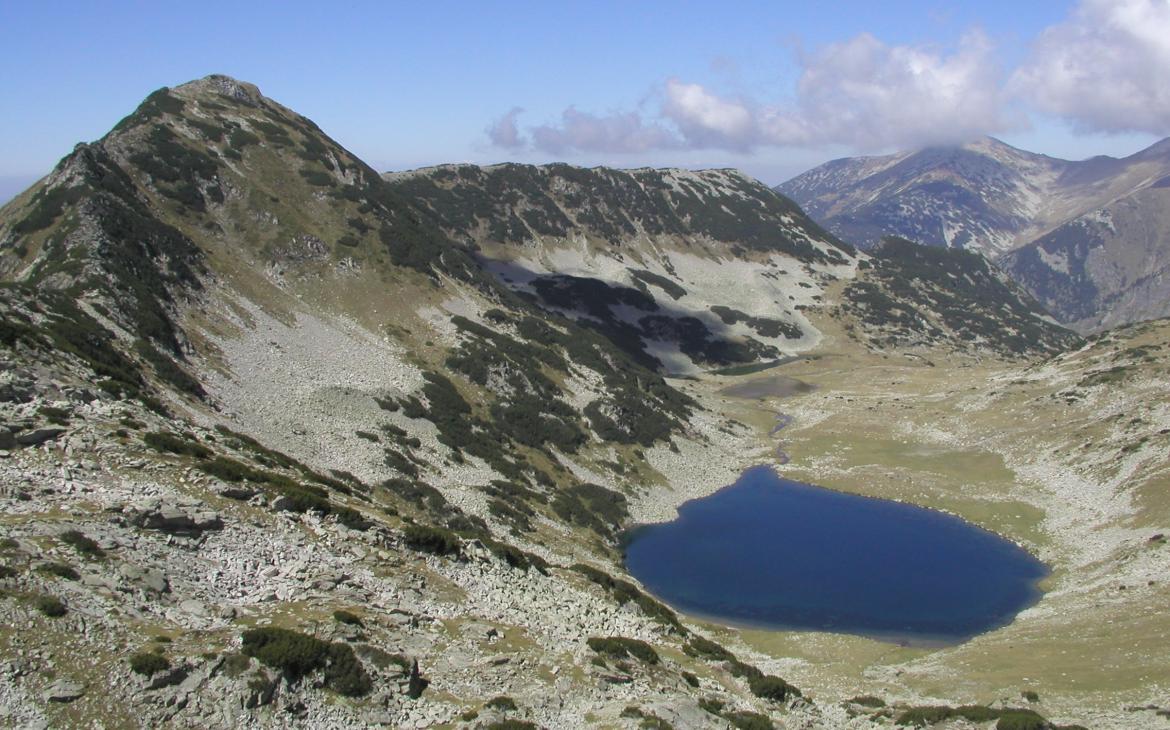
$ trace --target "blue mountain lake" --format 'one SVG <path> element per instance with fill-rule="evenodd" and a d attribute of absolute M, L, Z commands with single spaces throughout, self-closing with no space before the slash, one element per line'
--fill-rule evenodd
<path fill-rule="evenodd" d="M 683 504 L 674 522 L 639 527 L 628 536 L 625 564 L 649 591 L 681 611 L 735 625 L 788 630 L 812 630 L 859 634 L 891 641 L 920 644 L 950 644 L 1003 625 L 1041 596 L 1036 583 L 1049 573 L 1045 565 L 1012 542 L 948 514 L 895 502 L 852 495 L 784 480 L 767 466 L 745 470 L 737 482 L 710 496 Z"/>

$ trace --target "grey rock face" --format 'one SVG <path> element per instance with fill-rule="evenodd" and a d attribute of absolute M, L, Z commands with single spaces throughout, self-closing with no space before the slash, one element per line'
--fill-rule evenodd
<path fill-rule="evenodd" d="M 222 518 L 215 512 L 207 510 L 193 510 L 170 504 L 154 502 L 140 504 L 130 508 L 129 520 L 131 524 L 146 529 L 157 530 L 173 534 L 181 534 L 198 535 L 205 531 L 221 530 L 224 524 Z"/>
<path fill-rule="evenodd" d="M 148 590 L 155 593 L 164 594 L 170 592 L 169 582 L 162 570 L 155 568 L 145 569 L 129 563 L 125 563 L 119 567 L 119 573 L 128 580 L 141 585 Z"/>
<path fill-rule="evenodd" d="M 56 438 L 65 432 L 66 429 L 57 427 L 46 427 L 23 433 L 16 435 L 15 440 L 17 444 L 27 447 L 32 446 L 36 446 Z"/>
<path fill-rule="evenodd" d="M 71 702 L 81 697 L 85 694 L 85 686 L 78 682 L 66 679 L 58 679 L 45 690 L 42 694 L 42 698 L 47 702 L 55 702 L 66 703 Z"/>
<path fill-rule="evenodd" d="M 187 678 L 190 672 L 189 668 L 185 666 L 177 666 L 154 674 L 149 678 L 146 684 L 146 690 L 156 690 L 179 684 Z"/>

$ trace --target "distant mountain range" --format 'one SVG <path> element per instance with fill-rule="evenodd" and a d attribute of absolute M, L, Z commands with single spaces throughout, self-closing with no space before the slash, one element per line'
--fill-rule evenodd
<path fill-rule="evenodd" d="M 861 247 L 870 247 L 889 234 L 931 245 L 965 248 L 983 253 L 997 262 L 1062 322 L 1084 332 L 1170 313 L 1170 251 L 1165 234 L 1170 226 L 1164 203 L 1170 184 L 1170 138 L 1123 159 L 1100 156 L 1081 161 L 1066 161 L 1017 149 L 990 137 L 960 146 L 933 147 L 881 157 L 859 157 L 831 161 L 775 187 L 833 233 Z"/>

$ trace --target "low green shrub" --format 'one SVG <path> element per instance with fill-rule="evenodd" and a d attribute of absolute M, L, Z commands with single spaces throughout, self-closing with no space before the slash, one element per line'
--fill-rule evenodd
<path fill-rule="evenodd" d="M 711 697 L 705 697 L 698 700 L 699 707 L 704 711 L 710 714 L 721 716 L 725 705 L 722 701 Z"/>
<path fill-rule="evenodd" d="M 610 593 L 620 606 L 633 601 L 645 615 L 685 637 L 688 633 L 679 621 L 673 611 L 655 599 L 647 595 L 630 582 L 615 578 L 604 572 L 585 564 L 574 564 L 571 569 L 581 574 Z"/>
<path fill-rule="evenodd" d="M 49 562 L 39 566 L 37 569 L 41 573 L 58 577 L 68 580 L 76 581 L 80 579 L 80 574 L 71 566 L 67 564 L 58 562 Z"/>
<path fill-rule="evenodd" d="M 299 632 L 275 627 L 263 627 L 245 631 L 242 636 L 242 653 L 258 660 L 262 663 L 280 671 L 291 680 L 295 680 L 324 667 L 328 659 L 329 643 Z"/>
<path fill-rule="evenodd" d="M 995 726 L 996 730 L 1048 730 L 1051 726 L 1043 717 L 1033 711 L 1024 709 L 1005 709 L 1001 713 Z"/>
<path fill-rule="evenodd" d="M 921 706 L 909 708 L 896 717 L 895 724 L 900 725 L 918 727 L 924 727 L 938 723 L 953 717 L 954 708 L 947 706 Z"/>
<path fill-rule="evenodd" d="M 95 558 L 103 558 L 105 554 L 104 550 L 100 547 L 96 541 L 77 530 L 70 530 L 60 534 L 59 539 L 74 548 L 79 553 L 85 556 Z"/>
<path fill-rule="evenodd" d="M 749 686 L 752 693 L 758 697 L 777 702 L 783 702 L 790 696 L 800 696 L 801 692 L 781 678 L 773 675 L 765 675 L 758 677 L 754 677 L 749 680 Z"/>
<path fill-rule="evenodd" d="M 525 571 L 532 567 L 543 575 L 547 575 L 550 567 L 548 562 L 538 555 L 521 550 L 511 545 L 486 537 L 480 537 L 481 542 L 486 546 L 491 553 L 505 562 L 510 567 Z"/>
<path fill-rule="evenodd" d="M 334 513 L 341 524 L 351 529 L 364 532 L 368 530 L 373 525 L 359 512 L 351 508 L 331 504 L 329 509 Z"/>
<path fill-rule="evenodd" d="M 633 657 L 649 664 L 659 664 L 659 655 L 650 645 L 643 641 L 624 637 L 592 637 L 587 640 L 588 646 L 597 653 L 611 658 L 618 659 L 629 657 Z"/>
<path fill-rule="evenodd" d="M 372 687 L 372 681 L 351 648 L 343 643 L 330 643 L 296 631 L 274 627 L 263 627 L 245 631 L 242 636 L 242 653 L 280 671 L 291 681 L 295 681 L 315 671 L 324 670 L 325 686 L 342 695 L 356 697 L 368 694 Z"/>
<path fill-rule="evenodd" d="M 222 667 L 225 674 L 230 678 L 235 678 L 240 676 L 250 668 L 251 664 L 251 659 L 243 654 L 237 653 L 230 653 L 225 656 Z"/>
<path fill-rule="evenodd" d="M 37 413 L 50 421 L 48 422 L 58 425 L 65 426 L 69 424 L 69 420 L 71 413 L 66 409 L 50 406 L 42 406 L 37 409 Z"/>
<path fill-rule="evenodd" d="M 34 600 L 34 605 L 39 612 L 46 616 L 53 618 L 64 616 L 67 612 L 67 607 L 58 597 L 50 595 L 39 595 Z"/>
<path fill-rule="evenodd" d="M 517 711 L 518 707 L 516 703 L 511 697 L 505 696 L 499 696 L 485 702 L 485 707 L 497 710 L 502 712 Z"/>
<path fill-rule="evenodd" d="M 960 707 L 938 706 L 924 706 L 908 708 L 895 718 L 895 724 L 919 727 L 924 727 L 954 718 L 962 718 L 971 722 L 982 723 L 997 719 L 996 730 L 1044 730 L 1051 725 L 1040 715 L 1032 710 L 1015 708 L 996 709 L 981 705 L 965 705 Z"/>
<path fill-rule="evenodd" d="M 461 554 L 461 544 L 458 538 L 450 531 L 430 526 L 418 525 L 408 525 L 403 531 L 403 542 L 409 549 L 441 556 L 456 556 Z"/>
<path fill-rule="evenodd" d="M 339 694 L 349 697 L 360 697 L 369 693 L 373 687 L 373 683 L 371 679 L 349 645 L 342 643 L 334 643 L 329 646 L 328 655 L 328 662 L 325 668 L 324 674 L 326 686 Z"/>
<path fill-rule="evenodd" d="M 138 652 L 131 656 L 128 660 L 131 670 L 135 673 L 148 677 L 165 670 L 169 669 L 171 665 L 168 659 L 160 654 L 149 652 Z"/>
<path fill-rule="evenodd" d="M 202 459 L 211 458 L 212 452 L 207 447 L 190 440 L 165 431 L 145 432 L 142 437 L 145 444 L 158 451 L 190 456 Z"/>
<path fill-rule="evenodd" d="M 347 610 L 340 609 L 333 612 L 333 618 L 340 623 L 356 626 L 363 626 L 364 624 L 359 616 Z"/>
<path fill-rule="evenodd" d="M 223 456 L 217 456 L 212 459 L 198 464 L 197 468 L 213 477 L 230 482 L 249 481 L 259 483 L 267 482 L 266 473 L 251 467 L 239 461 Z"/>
<path fill-rule="evenodd" d="M 683 648 L 684 653 L 690 656 L 716 662 L 736 660 L 736 655 L 717 643 L 696 634 L 690 637 Z"/>
<path fill-rule="evenodd" d="M 758 713 L 747 711 L 738 711 L 723 714 L 723 717 L 729 721 L 733 727 L 739 730 L 774 730 L 774 725 L 770 719 L 764 715 Z"/>
<path fill-rule="evenodd" d="M 736 659 L 728 662 L 728 669 L 733 676 L 744 678 L 749 680 L 758 679 L 764 676 L 762 672 L 756 667 Z"/>

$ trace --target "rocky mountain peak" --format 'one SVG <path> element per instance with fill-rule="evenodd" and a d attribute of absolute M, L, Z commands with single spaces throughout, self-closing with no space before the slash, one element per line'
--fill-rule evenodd
<path fill-rule="evenodd" d="M 229 76 L 220 74 L 212 74 L 205 77 L 174 87 L 173 91 L 180 95 L 218 94 L 242 103 L 258 106 L 267 101 L 256 85 L 238 80 Z"/>

